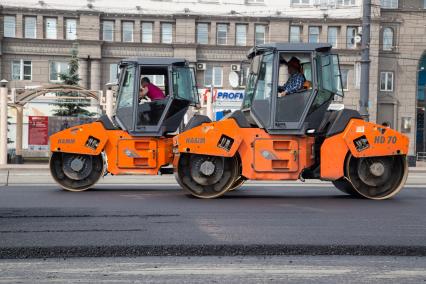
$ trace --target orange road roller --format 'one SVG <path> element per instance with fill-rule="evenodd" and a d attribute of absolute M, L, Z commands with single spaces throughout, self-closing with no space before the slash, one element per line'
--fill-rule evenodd
<path fill-rule="evenodd" d="M 139 174 L 156 175 L 163 171 L 173 173 L 172 169 L 166 168 L 173 163 L 172 142 L 173 134 L 177 131 L 183 121 L 189 107 L 198 104 L 198 96 L 195 79 L 195 73 L 186 60 L 174 58 L 130 58 L 119 62 L 120 72 L 115 110 L 115 114 L 111 119 L 106 115 L 92 123 L 72 127 L 51 135 L 50 140 L 51 157 L 50 162 L 50 171 L 55 181 L 63 188 L 70 191 L 83 191 L 91 187 L 103 176 L 108 173 L 115 175 L 124 174 Z M 163 94 L 150 100 L 148 95 L 141 97 L 142 84 L 147 82 L 146 78 L 151 79 L 155 84 L 156 95 Z"/>
<path fill-rule="evenodd" d="M 72 127 L 50 136 L 51 155 L 50 168 L 53 178 L 65 189 L 72 191 L 82 191 L 92 187 L 104 174 L 158 174 L 166 171 L 172 163 L 176 179 L 184 190 L 198 198 L 215 198 L 239 187 L 247 180 L 292 180 L 317 179 L 331 181 L 340 190 L 348 194 L 377 200 L 390 198 L 399 192 L 405 183 L 408 173 L 406 158 L 409 144 L 407 137 L 388 127 L 364 121 L 357 111 L 337 107 L 333 102 L 339 99 L 343 94 L 338 55 L 332 53 L 330 44 L 308 44 L 274 43 L 255 46 L 247 53 L 250 64 L 242 108 L 213 123 L 207 116 L 194 115 L 180 133 L 176 134 L 189 107 L 199 104 L 194 72 L 185 60 L 172 58 L 149 58 L 129 59 L 121 61 L 115 114 L 111 119 L 105 116 L 93 123 Z M 140 100 L 141 78 L 157 76 L 164 80 L 164 99 L 148 101 Z"/>
<path fill-rule="evenodd" d="M 187 130 L 173 138 L 174 165 L 175 175 L 181 187 L 194 196 L 201 198 L 211 198 L 218 197 L 240 186 L 246 180 L 292 180 L 317 179 L 331 181 L 340 190 L 348 194 L 377 200 L 390 198 L 399 192 L 405 183 L 408 172 L 406 157 L 408 152 L 409 142 L 407 137 L 388 127 L 364 121 L 357 111 L 348 109 L 336 109 L 331 105 L 334 99 L 343 95 L 338 56 L 331 53 L 331 47 L 327 44 L 303 44 L 278 43 L 257 46 L 249 51 L 248 57 L 251 61 L 244 99 L 241 109 L 216 122 L 205 122 L 205 117 L 193 117 L 189 124 L 198 125 Z M 288 86 L 293 80 L 292 76 L 302 76 L 304 83 L 300 89 L 292 90 Z M 290 82 L 280 88 L 280 82 Z"/>

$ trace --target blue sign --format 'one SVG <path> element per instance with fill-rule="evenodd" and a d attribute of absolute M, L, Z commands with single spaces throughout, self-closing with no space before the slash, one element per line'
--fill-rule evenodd
<path fill-rule="evenodd" d="M 242 90 L 218 90 L 217 95 L 217 100 L 224 100 L 235 101 L 239 101 L 243 100 L 244 96 L 244 91 Z"/>

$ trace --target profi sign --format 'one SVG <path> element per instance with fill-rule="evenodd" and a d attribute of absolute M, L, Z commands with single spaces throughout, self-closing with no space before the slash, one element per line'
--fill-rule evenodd
<path fill-rule="evenodd" d="M 217 100 L 220 101 L 220 100 L 225 101 L 223 100 L 232 101 L 239 101 L 243 100 L 244 96 L 244 91 L 242 90 L 218 90 L 217 95 Z"/>

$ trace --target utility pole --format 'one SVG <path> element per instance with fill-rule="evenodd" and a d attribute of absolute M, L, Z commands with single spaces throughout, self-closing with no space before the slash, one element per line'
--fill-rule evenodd
<path fill-rule="evenodd" d="M 360 113 L 364 120 L 369 121 L 369 113 L 368 109 L 369 103 L 369 82 L 370 60 L 369 56 L 370 48 L 370 35 L 371 13 L 371 0 L 363 0 L 363 6 L 362 27 L 361 50 L 361 71 L 360 94 Z"/>
<path fill-rule="evenodd" d="M 8 81 L 4 79 L 0 81 L 0 166 L 1 164 L 3 166 L 7 164 L 7 135 L 8 131 L 7 126 L 8 104 L 8 90 L 7 85 Z"/>

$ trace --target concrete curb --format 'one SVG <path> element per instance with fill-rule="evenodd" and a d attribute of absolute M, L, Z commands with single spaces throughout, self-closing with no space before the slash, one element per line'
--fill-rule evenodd
<path fill-rule="evenodd" d="M 87 246 L 79 247 L 75 246 L 63 247 L 29 247 L 7 248 L 0 248 L 0 259 L 50 258 L 65 257 L 127 257 L 150 256 L 257 256 L 304 255 L 338 255 L 371 256 L 426 256 L 426 246 L 375 246 L 353 245 L 287 245 L 283 244 L 271 245 L 265 245 L 255 244 L 253 245 L 180 245 L 132 246 Z"/>

